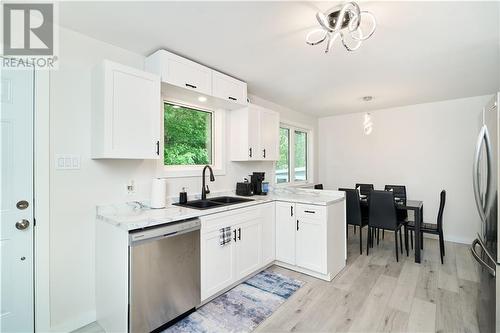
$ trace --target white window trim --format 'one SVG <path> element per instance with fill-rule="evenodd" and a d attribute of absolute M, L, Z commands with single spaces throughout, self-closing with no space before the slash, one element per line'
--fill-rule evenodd
<path fill-rule="evenodd" d="M 196 104 L 188 104 L 181 101 L 169 99 L 163 99 L 162 103 L 161 118 L 161 138 L 160 151 L 164 153 L 164 103 L 170 103 L 212 113 L 212 133 L 213 137 L 212 148 L 212 162 L 211 166 L 215 175 L 226 175 L 226 150 L 224 145 L 226 129 L 226 111 L 222 109 L 209 109 L 206 105 Z M 168 166 L 164 165 L 163 154 L 162 158 L 158 159 L 156 176 L 164 178 L 201 177 L 201 172 L 205 165 L 194 165 Z"/>
<path fill-rule="evenodd" d="M 280 122 L 280 128 L 285 128 L 289 129 L 290 133 L 289 144 L 289 173 L 290 181 L 283 183 L 277 183 L 275 174 L 274 176 L 274 181 L 275 187 L 303 186 L 313 184 L 314 182 L 314 175 L 313 173 L 314 167 L 313 163 L 314 159 L 314 149 L 313 151 L 314 143 L 314 133 L 312 128 L 310 127 L 291 122 Z M 295 142 L 295 138 L 294 134 L 295 130 L 302 131 L 307 133 L 307 161 L 306 159 L 307 167 L 307 181 L 295 181 L 295 154 L 294 150 Z M 274 172 L 276 169 L 277 160 L 274 164 Z"/>

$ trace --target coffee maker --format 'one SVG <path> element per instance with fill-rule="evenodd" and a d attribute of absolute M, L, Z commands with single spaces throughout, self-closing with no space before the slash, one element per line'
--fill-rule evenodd
<path fill-rule="evenodd" d="M 265 172 L 254 172 L 252 173 L 254 174 L 250 175 L 252 187 L 253 187 L 253 191 L 254 195 L 265 195 L 268 193 L 263 192 L 262 189 L 262 182 L 264 181 L 265 177 Z"/>

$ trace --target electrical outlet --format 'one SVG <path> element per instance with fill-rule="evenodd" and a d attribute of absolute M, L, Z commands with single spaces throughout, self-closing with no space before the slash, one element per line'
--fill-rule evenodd
<path fill-rule="evenodd" d="M 126 186 L 126 190 L 128 195 L 132 195 L 136 193 L 136 186 L 134 180 L 130 180 L 128 184 Z"/>
<path fill-rule="evenodd" d="M 72 154 L 56 154 L 55 157 L 55 169 L 58 170 L 75 170 L 80 169 L 80 164 L 81 162 L 80 155 Z"/>

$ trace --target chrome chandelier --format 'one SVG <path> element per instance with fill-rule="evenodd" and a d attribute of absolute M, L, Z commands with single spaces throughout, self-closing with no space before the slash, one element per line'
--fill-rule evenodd
<path fill-rule="evenodd" d="M 349 51 L 355 51 L 361 46 L 362 42 L 372 36 L 376 28 L 376 21 L 374 15 L 367 11 L 361 11 L 359 5 L 354 2 L 349 2 L 339 6 L 335 7 L 324 13 L 319 12 L 315 15 L 322 29 L 315 29 L 309 32 L 306 37 L 306 43 L 314 46 L 326 41 L 326 46 L 325 53 L 328 53 L 331 49 L 335 40 L 340 36 L 343 45 Z M 362 31 L 361 24 L 363 21 L 363 26 L 366 30 L 365 24 L 366 20 L 370 21 L 369 27 L 368 31 Z"/>

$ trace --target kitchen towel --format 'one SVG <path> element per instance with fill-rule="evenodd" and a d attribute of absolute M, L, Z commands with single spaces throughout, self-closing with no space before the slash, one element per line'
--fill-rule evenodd
<path fill-rule="evenodd" d="M 219 230 L 220 234 L 219 241 L 220 246 L 224 246 L 226 244 L 231 242 L 231 227 L 224 227 Z"/>
<path fill-rule="evenodd" d="M 166 204 L 166 179 L 164 178 L 154 178 L 152 181 L 152 185 L 151 200 L 150 207 L 156 209 L 161 208 L 165 208 Z"/>

